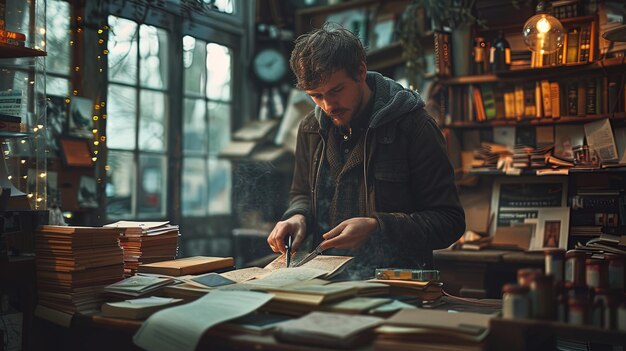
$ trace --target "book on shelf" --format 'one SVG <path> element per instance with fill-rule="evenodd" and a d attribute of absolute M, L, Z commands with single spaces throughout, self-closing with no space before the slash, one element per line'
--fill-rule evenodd
<path fill-rule="evenodd" d="M 435 74 L 440 77 L 453 77 L 452 66 L 451 39 L 451 35 L 449 32 L 439 31 L 435 31 L 434 34 L 435 67 Z"/>
<path fill-rule="evenodd" d="M 144 319 L 156 312 L 165 308 L 176 305 L 184 301 L 182 299 L 159 297 L 154 296 L 150 297 L 114 302 L 103 303 L 101 311 L 103 316 L 107 317 L 138 320 Z"/>
<path fill-rule="evenodd" d="M 184 275 L 204 273 L 233 267 L 234 263 L 234 259 L 231 257 L 219 257 L 193 256 L 195 257 L 190 257 L 144 264 L 139 264 L 137 272 L 142 273 L 146 273 L 161 274 L 171 276 L 180 276 Z"/>

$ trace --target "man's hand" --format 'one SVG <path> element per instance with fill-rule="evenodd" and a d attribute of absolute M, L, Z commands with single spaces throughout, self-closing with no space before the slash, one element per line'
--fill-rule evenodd
<path fill-rule="evenodd" d="M 300 214 L 296 214 L 288 219 L 277 223 L 272 231 L 268 236 L 267 241 L 273 252 L 278 252 L 285 253 L 285 240 L 288 235 L 292 235 L 292 251 L 295 253 L 304 239 L 306 234 L 306 218 Z"/>
<path fill-rule="evenodd" d="M 344 221 L 323 235 L 324 240 L 321 244 L 322 249 L 336 248 L 341 249 L 355 249 L 362 245 L 378 227 L 378 222 L 375 218 L 361 217 L 356 217 Z"/>

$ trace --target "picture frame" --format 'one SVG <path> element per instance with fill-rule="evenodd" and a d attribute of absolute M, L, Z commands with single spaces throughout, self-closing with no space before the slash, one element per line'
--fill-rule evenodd
<path fill-rule="evenodd" d="M 570 210 L 568 207 L 561 207 L 557 208 L 541 208 L 538 213 L 535 246 L 530 249 L 540 250 L 552 248 L 556 248 L 567 249 L 569 228 Z"/>
<path fill-rule="evenodd" d="M 63 161 L 66 166 L 79 167 L 93 167 L 93 162 L 89 142 L 87 139 L 77 138 L 60 138 L 61 153 Z"/>
<path fill-rule="evenodd" d="M 60 96 L 48 96 L 46 106 L 47 125 L 46 134 L 49 151 L 55 154 L 59 153 L 59 140 L 63 135 L 66 129 L 66 125 L 68 118 L 68 105 L 65 98 Z"/>
<path fill-rule="evenodd" d="M 501 178 L 494 180 L 492 191 L 490 215 L 491 221 L 489 233 L 492 237 L 498 227 L 514 225 L 520 223 L 526 223 L 533 222 L 538 219 L 540 209 L 549 208 L 559 208 L 567 206 L 567 177 L 525 177 L 513 177 Z"/>
<path fill-rule="evenodd" d="M 75 96 L 71 98 L 69 109 L 69 133 L 71 136 L 83 138 L 91 138 L 93 135 L 92 131 L 93 129 L 93 121 L 92 117 L 93 107 L 92 100 L 87 98 Z"/>

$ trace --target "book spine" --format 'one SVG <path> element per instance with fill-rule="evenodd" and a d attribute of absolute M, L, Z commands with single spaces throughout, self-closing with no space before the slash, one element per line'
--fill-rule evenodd
<path fill-rule="evenodd" d="M 21 123 L 0 121 L 0 131 L 7 132 L 20 132 L 21 130 Z"/>
<path fill-rule="evenodd" d="M 0 43 L 19 47 L 23 47 L 25 46 L 25 42 L 9 38 L 0 37 Z"/>
<path fill-rule="evenodd" d="M 550 82 L 546 80 L 542 80 L 541 83 L 541 94 L 542 96 L 544 117 L 552 117 L 552 110 L 551 91 Z"/>

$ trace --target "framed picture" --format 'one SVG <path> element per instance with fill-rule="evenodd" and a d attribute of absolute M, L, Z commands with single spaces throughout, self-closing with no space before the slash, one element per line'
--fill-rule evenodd
<path fill-rule="evenodd" d="M 493 235 L 498 227 L 507 227 L 517 224 L 533 222 L 538 219 L 539 211 L 545 208 L 559 208 L 567 206 L 567 179 L 563 177 L 508 177 L 494 180 L 492 192 L 490 218 L 492 218 L 489 234 Z"/>
<path fill-rule="evenodd" d="M 561 207 L 559 208 L 543 208 L 539 210 L 537 219 L 536 242 L 536 247 L 531 249 L 539 249 L 556 248 L 567 249 L 569 227 L 570 209 L 567 207 Z"/>
<path fill-rule="evenodd" d="M 71 100 L 69 110 L 69 134 L 76 137 L 89 138 L 93 136 L 92 103 L 90 99 L 82 97 L 72 97 Z"/>
<path fill-rule="evenodd" d="M 92 167 L 93 165 L 92 157 L 88 140 L 79 138 L 62 138 L 60 141 L 62 158 L 65 165 L 77 167 Z"/>
<path fill-rule="evenodd" d="M 67 111 L 67 104 L 64 97 L 56 96 L 48 96 L 46 109 L 47 117 L 47 141 L 50 152 L 57 154 L 59 150 L 59 140 L 63 134 L 66 124 L 68 112 Z"/>
<path fill-rule="evenodd" d="M 77 197 L 78 206 L 81 208 L 98 208 L 97 198 L 96 187 L 96 182 L 94 178 L 86 176 L 80 177 L 79 186 Z"/>

